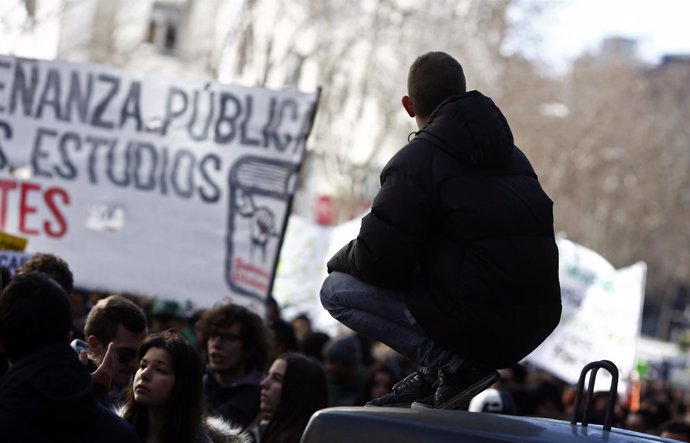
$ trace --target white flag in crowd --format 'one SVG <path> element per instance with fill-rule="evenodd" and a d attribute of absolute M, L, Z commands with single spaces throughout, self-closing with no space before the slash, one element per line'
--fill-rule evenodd
<path fill-rule="evenodd" d="M 642 262 L 617 270 L 596 252 L 564 239 L 558 239 L 560 266 L 560 279 L 563 309 L 561 323 L 546 341 L 527 357 L 528 361 L 546 370 L 567 382 L 573 384 L 577 382 L 583 367 L 588 363 L 598 360 L 611 360 L 618 368 L 621 381 L 625 380 L 635 367 L 637 341 L 639 337 L 641 316 L 644 296 L 646 265 Z M 596 390 L 609 390 L 610 382 L 607 371 L 601 370 L 597 375 Z M 618 390 L 624 390 L 625 384 L 620 382 Z"/>

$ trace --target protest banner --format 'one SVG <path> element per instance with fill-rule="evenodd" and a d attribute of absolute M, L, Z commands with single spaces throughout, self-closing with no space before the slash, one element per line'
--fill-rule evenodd
<path fill-rule="evenodd" d="M 274 296 L 281 306 L 284 318 L 291 319 L 300 314 L 307 314 L 315 328 L 335 334 L 340 326 L 321 305 L 319 293 L 322 284 L 327 275 L 326 263 L 338 250 L 357 236 L 361 223 L 361 216 L 337 226 L 324 226 L 293 214 L 290 219 L 285 237 L 284 247 L 281 252 L 274 288 Z"/>
<path fill-rule="evenodd" d="M 27 252 L 49 252 L 63 257 L 74 271 L 76 284 L 87 288 L 189 300 L 204 307 L 228 296 L 259 311 L 270 289 L 284 229 L 318 101 L 318 92 L 280 91 L 119 71 L 101 66 L 0 56 L 0 230 L 30 239 Z"/>
<path fill-rule="evenodd" d="M 526 360 L 571 384 L 577 383 L 582 369 L 587 363 L 598 360 L 611 360 L 618 368 L 620 375 L 619 391 L 625 391 L 626 385 L 625 380 L 635 368 L 637 347 L 644 296 L 646 265 L 642 262 L 617 270 L 596 252 L 564 239 L 558 239 L 559 257 L 559 274 L 563 309 L 559 326 Z M 609 390 L 611 380 L 607 371 L 599 371 L 596 380 L 596 390 Z"/>
<path fill-rule="evenodd" d="M 0 253 L 0 267 L 6 268 L 10 275 L 14 275 L 15 271 L 23 265 L 31 256 L 31 254 L 19 251 L 1 250 Z"/>

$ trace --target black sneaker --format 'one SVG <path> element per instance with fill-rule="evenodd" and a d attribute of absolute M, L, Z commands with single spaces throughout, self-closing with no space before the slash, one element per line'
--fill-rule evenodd
<path fill-rule="evenodd" d="M 499 373 L 493 369 L 489 369 L 476 365 L 463 365 L 455 374 L 449 374 L 439 370 L 438 386 L 435 392 L 424 398 L 413 402 L 411 408 L 459 409 L 465 408 L 472 398 L 496 382 L 499 378 Z"/>
<path fill-rule="evenodd" d="M 414 401 L 422 399 L 434 393 L 437 376 L 431 370 L 424 368 L 418 372 L 414 372 L 393 386 L 392 392 L 381 397 L 372 400 L 365 405 L 365 407 L 392 407 L 409 408 Z"/>

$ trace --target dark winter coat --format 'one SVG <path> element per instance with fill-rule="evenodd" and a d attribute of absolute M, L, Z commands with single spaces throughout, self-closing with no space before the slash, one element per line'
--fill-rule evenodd
<path fill-rule="evenodd" d="M 79 362 L 77 355 L 67 343 L 46 347 L 25 357 L 12 366 L 0 381 L 0 439 L 1 443 L 60 442 L 73 442 L 77 443 L 98 442 L 126 443 L 139 441 L 134 429 L 111 411 L 98 404 L 92 392 L 91 376 L 87 369 Z"/>
<path fill-rule="evenodd" d="M 261 389 L 260 384 L 264 375 L 258 371 L 252 371 L 239 379 L 227 387 L 222 387 L 216 382 L 212 370 L 208 369 L 203 380 L 203 391 L 207 409 L 211 413 L 242 427 L 246 428 L 258 414 L 260 409 L 260 399 Z"/>
<path fill-rule="evenodd" d="M 500 367 L 509 366 L 524 357 L 546 338 L 559 322 L 561 309 L 558 273 L 558 252 L 553 233 L 552 202 L 542 189 L 526 156 L 514 145 L 511 131 L 505 118 L 492 101 L 475 90 L 446 100 L 432 113 L 426 125 L 411 142 L 394 155 L 381 173 L 381 188 L 374 200 L 371 212 L 363 220 L 359 236 L 337 253 L 328 263 L 329 271 L 345 272 L 373 285 L 404 290 L 409 309 L 422 328 L 440 344 L 464 356 Z"/>

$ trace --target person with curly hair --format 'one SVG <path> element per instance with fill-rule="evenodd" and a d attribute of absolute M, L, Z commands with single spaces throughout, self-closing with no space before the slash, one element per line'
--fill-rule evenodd
<path fill-rule="evenodd" d="M 262 319 L 256 314 L 244 307 L 230 303 L 224 303 L 206 310 L 197 324 L 198 343 L 207 366 L 203 384 L 203 390 L 206 407 L 213 413 L 244 427 L 248 426 L 259 413 L 260 384 L 263 377 L 268 352 L 267 329 Z"/>

